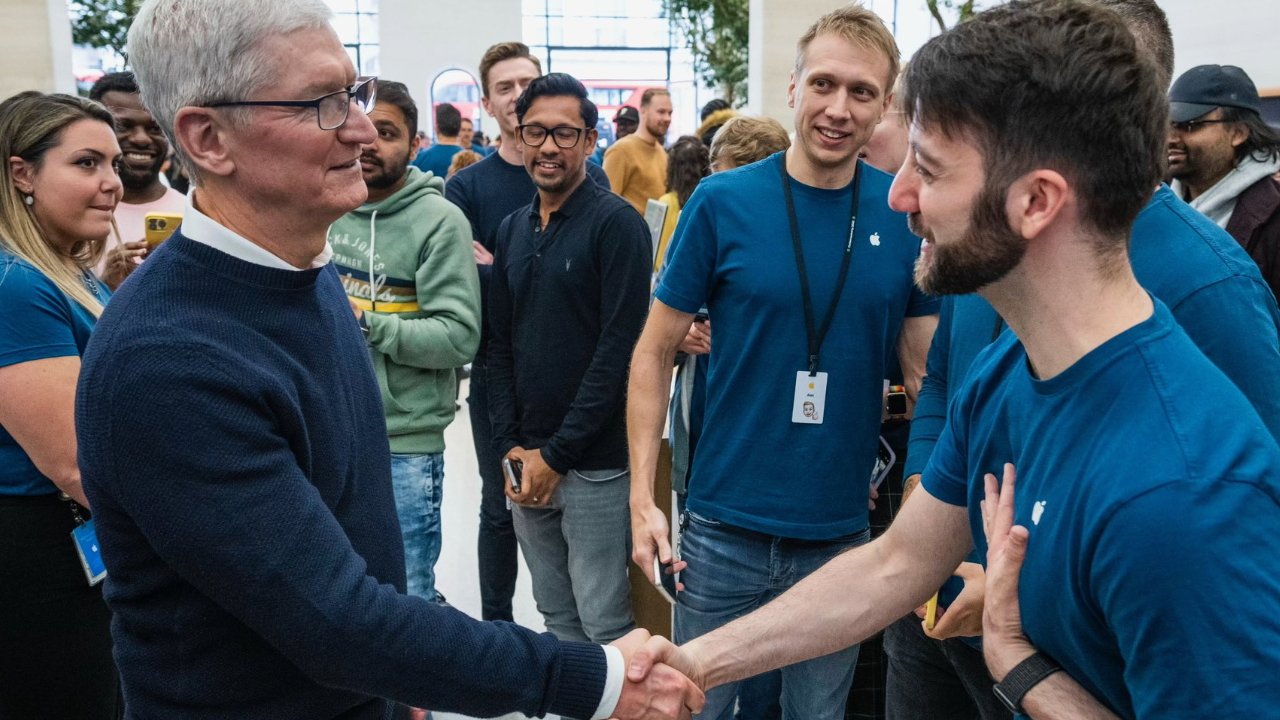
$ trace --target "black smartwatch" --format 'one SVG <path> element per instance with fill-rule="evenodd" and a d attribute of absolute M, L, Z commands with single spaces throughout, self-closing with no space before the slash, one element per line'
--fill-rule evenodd
<path fill-rule="evenodd" d="M 1054 661 L 1045 655 L 1037 652 L 1019 663 L 1006 675 L 1004 679 L 993 687 L 994 695 L 1015 715 L 1026 714 L 1022 706 L 1023 699 L 1036 685 L 1051 675 L 1062 670 Z"/>

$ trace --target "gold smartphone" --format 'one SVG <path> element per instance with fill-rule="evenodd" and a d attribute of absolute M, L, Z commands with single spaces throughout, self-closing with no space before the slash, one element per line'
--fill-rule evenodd
<path fill-rule="evenodd" d="M 936 592 L 927 602 L 925 606 L 925 614 L 924 623 L 926 629 L 932 631 L 936 625 L 939 596 Z"/>
<path fill-rule="evenodd" d="M 145 230 L 145 238 L 149 252 L 153 250 L 160 244 L 167 240 L 179 226 L 182 220 L 182 214 L 162 213 L 149 213 L 144 216 Z"/>

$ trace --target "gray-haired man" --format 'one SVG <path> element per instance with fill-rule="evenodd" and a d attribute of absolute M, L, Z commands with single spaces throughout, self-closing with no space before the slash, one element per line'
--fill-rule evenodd
<path fill-rule="evenodd" d="M 701 695 L 673 670 L 655 685 L 623 684 L 623 657 L 639 638 L 628 636 L 618 649 L 564 642 L 505 623 L 482 624 L 417 597 L 406 597 L 404 559 L 391 489 L 386 429 L 368 350 L 329 257 L 325 236 L 329 224 L 367 198 L 358 158 L 375 131 L 365 112 L 372 106 L 376 80 L 358 77 L 329 23 L 331 13 L 320 0 L 147 0 L 130 30 L 130 54 L 147 104 L 198 181 L 180 229 L 116 296 L 84 361 L 77 406 L 79 454 L 110 576 L 105 593 L 113 610 L 115 650 L 131 717 L 236 718 L 386 718 L 390 701 L 490 716 L 514 710 L 582 717 L 686 717 Z"/>

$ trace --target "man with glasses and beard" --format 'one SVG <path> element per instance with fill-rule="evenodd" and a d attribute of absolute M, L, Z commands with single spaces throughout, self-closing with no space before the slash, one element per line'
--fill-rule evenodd
<path fill-rule="evenodd" d="M 77 455 L 108 575 L 104 595 L 113 612 L 112 638 L 130 718 L 389 720 L 396 702 L 477 716 L 556 714 L 575 718 L 682 719 L 701 705 L 700 693 L 669 667 L 657 683 L 624 683 L 625 658 L 647 634 L 640 630 L 610 647 L 563 641 L 507 623 L 485 623 L 406 592 L 405 555 L 396 512 L 388 434 L 375 366 L 325 242 L 329 226 L 369 198 L 360 158 L 375 142 L 376 79 L 358 76 L 331 25 L 333 12 L 320 0 L 145 0 L 130 29 L 129 52 L 145 101 L 197 181 L 180 227 L 112 297 L 85 352 L 76 395 Z"/>
<path fill-rule="evenodd" d="M 405 549 L 408 592 L 435 602 L 439 597 L 434 584 L 434 567 L 441 550 L 440 512 L 444 474 L 444 430 L 455 417 L 455 369 L 472 360 L 480 339 L 479 281 L 471 248 L 471 227 L 460 210 L 443 196 L 444 179 L 407 165 L 417 147 L 417 108 L 403 84 L 379 79 L 376 105 L 368 115 L 378 133 L 375 141 L 362 147 L 360 165 L 369 194 L 367 202 L 338 219 L 328 231 L 335 263 L 355 315 L 365 333 L 382 395 L 391 449 L 392 481 Z"/>
<path fill-rule="evenodd" d="M 634 627 L 628 584 L 628 463 L 624 415 L 624 391 L 631 354 L 648 309 L 652 243 L 645 221 L 622 199 L 587 179 L 586 164 L 596 140 L 597 111 L 580 81 L 559 72 L 532 80 L 515 105 L 525 166 L 538 191 L 532 203 L 506 217 L 499 229 L 490 289 L 489 404 L 496 452 L 520 474 L 518 486 L 507 485 L 516 535 L 529 566 L 535 599 L 548 629 L 563 640 L 611 641 Z"/>
<path fill-rule="evenodd" d="M 90 98 L 103 104 L 114 117 L 117 138 L 123 154 L 118 170 L 125 192 L 114 214 L 120 235 L 109 236 L 105 250 L 95 270 L 101 279 L 114 290 L 146 255 L 145 216 L 150 213 L 181 214 L 186 201 L 184 195 L 160 182 L 161 169 L 169 153 L 169 143 L 151 114 L 142 103 L 133 72 L 114 72 L 102 76 L 90 89 Z"/>

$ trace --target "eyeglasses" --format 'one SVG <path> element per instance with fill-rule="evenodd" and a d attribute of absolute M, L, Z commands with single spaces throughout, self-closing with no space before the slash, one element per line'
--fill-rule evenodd
<path fill-rule="evenodd" d="M 1206 120 L 1196 120 L 1180 122 L 1173 121 L 1169 124 L 1172 129 L 1184 134 L 1192 133 L 1199 129 L 1202 125 L 1212 124 L 1234 122 L 1235 121 L 1224 119 L 1210 119 Z"/>
<path fill-rule="evenodd" d="M 571 126 L 558 126 L 551 128 L 531 124 L 527 125 L 519 125 L 518 130 L 523 143 L 532 147 L 542 147 L 549 133 L 556 146 L 563 149 L 570 149 L 578 144 L 583 134 L 588 129 Z"/>
<path fill-rule="evenodd" d="M 377 77 L 361 77 L 353 84 L 345 88 L 309 101 L 234 101 L 211 103 L 205 106 L 213 108 L 242 106 L 253 107 L 285 107 L 316 108 L 320 130 L 335 130 L 343 126 L 348 118 L 352 100 L 356 102 L 364 113 L 371 112 L 376 99 Z"/>

